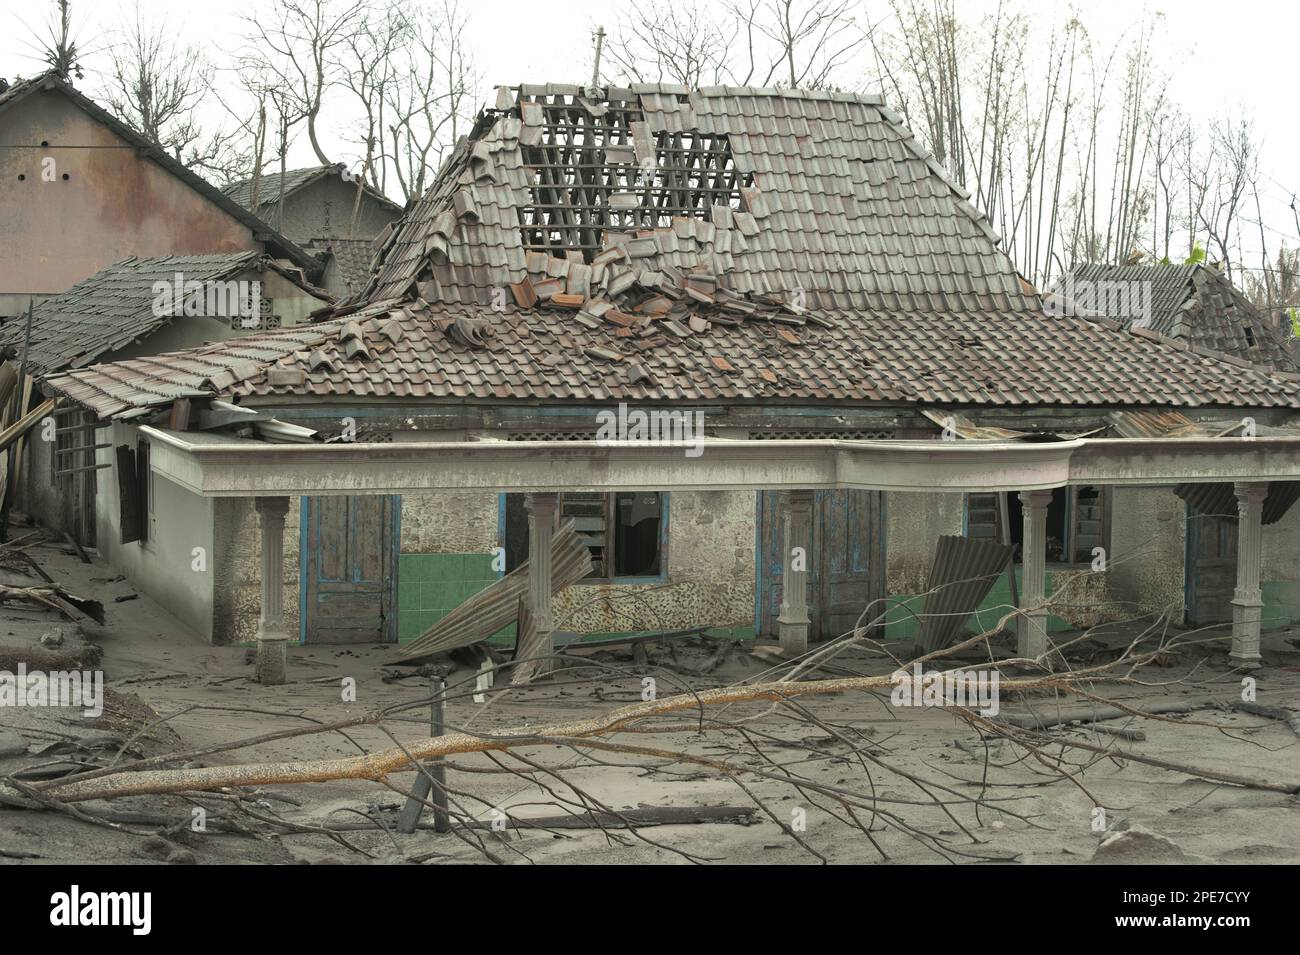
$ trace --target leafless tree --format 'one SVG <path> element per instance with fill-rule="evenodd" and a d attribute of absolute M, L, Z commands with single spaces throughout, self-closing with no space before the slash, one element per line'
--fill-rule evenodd
<path fill-rule="evenodd" d="M 645 4 L 635 4 L 621 12 L 606 44 L 602 73 L 630 82 L 648 82 L 669 81 L 694 88 L 731 82 L 735 77 L 732 65 L 734 45 L 740 33 L 740 23 L 733 17 L 716 18 L 713 7 L 695 2 L 681 4 L 658 0 Z"/>
<path fill-rule="evenodd" d="M 273 75 L 276 82 L 275 98 L 284 104 L 283 116 L 297 116 L 305 125 L 310 143 L 318 161 L 323 165 L 331 164 L 321 142 L 320 127 L 322 108 L 328 91 L 340 82 L 341 72 L 338 56 L 362 28 L 370 5 L 364 0 L 276 0 L 246 17 L 249 55 L 260 57 L 264 69 Z"/>
<path fill-rule="evenodd" d="M 362 111 L 360 129 L 351 137 L 363 150 L 361 170 L 366 182 L 382 192 L 386 187 L 389 167 L 385 133 L 386 108 L 394 85 L 401 82 L 398 69 L 398 55 L 408 50 L 414 38 L 413 26 L 402 4 L 392 3 L 370 8 L 361 29 L 347 37 L 342 54 L 342 83 L 352 94 Z"/>
<path fill-rule="evenodd" d="M 406 200 L 420 196 L 435 174 L 447 150 L 453 146 L 470 119 L 475 106 L 478 80 L 467 36 L 468 13 L 458 0 L 448 0 L 439 6 L 421 7 L 410 13 L 410 41 L 395 49 L 393 80 L 385 85 L 383 103 L 390 160 L 397 186 Z"/>
<path fill-rule="evenodd" d="M 863 47 L 867 37 L 855 17 L 853 0 L 732 0 L 719 11 L 699 4 L 680 5 L 654 0 L 646 6 L 633 5 L 621 14 L 607 44 L 606 72 L 626 81 L 652 82 L 664 79 L 694 87 L 713 84 L 751 85 L 817 89 L 839 85 L 854 54 Z"/>
<path fill-rule="evenodd" d="M 125 26 L 109 46 L 111 61 L 106 99 L 111 109 L 152 141 L 189 165 L 203 165 L 209 156 L 215 156 L 219 147 L 210 141 L 206 143 L 195 113 L 212 87 L 214 72 L 201 49 L 193 46 L 181 46 L 174 39 L 176 32 L 165 18 L 149 20 L 137 2 Z"/>
<path fill-rule="evenodd" d="M 1248 114 L 1238 111 L 1233 119 L 1220 119 L 1212 123 L 1209 131 L 1210 153 L 1214 161 L 1204 174 L 1199 187 L 1210 200 L 1201 207 L 1199 218 L 1208 238 L 1208 246 L 1230 279 L 1234 266 L 1232 251 L 1238 244 L 1241 215 L 1246 199 L 1253 189 L 1258 176 L 1258 147 L 1254 132 L 1254 125 Z"/>

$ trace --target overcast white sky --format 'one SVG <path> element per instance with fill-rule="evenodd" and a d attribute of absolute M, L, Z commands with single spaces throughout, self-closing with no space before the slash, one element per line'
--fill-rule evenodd
<path fill-rule="evenodd" d="M 1263 141 L 1261 189 L 1270 244 L 1300 241 L 1290 204 L 1293 190 L 1300 191 L 1300 126 L 1297 122 L 1296 64 L 1300 50 L 1300 3 L 1259 0 L 1181 0 L 1143 5 L 1128 0 L 1089 0 L 1073 5 L 1101 46 L 1141 19 L 1144 9 L 1166 12 L 1166 65 L 1174 74 L 1170 93 L 1196 119 L 1246 107 L 1252 112 Z M 597 22 L 613 26 L 615 0 L 567 0 L 545 4 L 530 0 L 478 0 L 471 4 L 471 38 L 487 91 L 494 85 L 522 82 L 584 82 L 591 76 L 591 34 Z M 219 66 L 238 44 L 239 14 L 257 8 L 254 0 L 140 0 L 147 14 L 166 18 L 190 42 L 202 43 Z M 0 0 L 0 76 L 29 75 L 40 68 L 22 25 L 38 27 L 53 6 L 50 0 Z M 89 71 L 105 65 L 102 51 L 115 25 L 130 5 L 119 0 L 74 0 L 82 46 L 91 51 L 83 64 Z M 977 15 L 998 0 L 958 0 L 959 15 Z M 863 15 L 877 20 L 889 10 L 885 0 L 870 0 L 862 5 Z M 1058 21 L 1063 5 L 1046 0 L 1029 6 Z M 315 164 L 308 147 L 300 140 L 290 164 Z"/>

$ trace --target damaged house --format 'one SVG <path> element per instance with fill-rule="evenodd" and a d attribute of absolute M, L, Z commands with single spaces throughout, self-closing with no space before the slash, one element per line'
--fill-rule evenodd
<path fill-rule="evenodd" d="M 1014 270 L 990 225 L 880 98 L 823 92 L 658 85 L 620 87 L 504 86 L 422 197 L 387 236 L 364 292 L 321 320 L 165 354 L 124 358 L 51 377 L 46 388 L 109 425 L 98 453 L 108 494 L 128 514 L 143 457 L 151 490 L 133 505 L 152 532 L 111 557 L 136 583 L 213 642 L 258 639 L 260 679 L 285 680 L 287 642 L 413 641 L 418 650 L 448 645 L 436 629 L 451 610 L 527 561 L 521 589 L 519 655 L 543 661 L 558 633 L 596 634 L 706 627 L 740 636 L 776 637 L 789 652 L 860 627 L 931 644 L 951 640 L 971 612 L 1017 605 L 1020 652 L 1041 656 L 1052 629 L 1147 613 L 1182 623 L 1190 607 L 1232 627 L 1232 660 L 1254 666 L 1261 625 L 1300 618 L 1294 479 L 1300 475 L 1300 378 L 1111 315 L 1055 315 Z M 675 434 L 601 433 L 637 410 L 691 412 Z M 1231 521 L 1216 563 L 1202 563 L 1189 543 L 1204 512 Z M 575 534 L 586 556 L 577 566 L 566 549 Z"/>
<path fill-rule="evenodd" d="M 1290 335 L 1290 320 L 1269 321 L 1217 267 L 1198 263 L 1187 265 L 1166 264 L 1122 266 L 1088 265 L 1075 268 L 1049 296 L 1049 306 L 1058 300 L 1062 309 L 1077 311 L 1083 309 L 1115 319 L 1128 327 L 1138 325 L 1190 346 L 1209 349 L 1288 372 L 1300 372 L 1300 343 Z"/>
<path fill-rule="evenodd" d="M 0 328 L 0 346 L 20 358 L 29 377 L 40 379 L 65 370 L 242 336 L 252 331 L 296 325 L 333 301 L 331 297 L 305 280 L 300 272 L 257 250 L 222 254 L 131 257 L 113 264 L 62 293 L 34 304 L 31 315 Z M 104 493 L 96 474 L 109 466 L 94 455 L 105 424 L 68 405 L 52 413 L 53 432 L 39 433 L 25 441 L 22 468 L 15 468 L 14 497 L 17 508 L 47 527 L 70 534 L 80 545 L 110 549 L 119 541 L 117 501 L 96 500 Z"/>

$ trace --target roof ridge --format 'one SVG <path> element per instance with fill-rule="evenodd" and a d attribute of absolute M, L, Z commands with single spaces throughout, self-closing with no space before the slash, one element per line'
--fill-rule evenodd
<path fill-rule="evenodd" d="M 912 151 L 916 157 L 925 162 L 931 173 L 938 177 L 958 198 L 957 207 L 967 214 L 988 239 L 1001 249 L 1002 238 L 985 214 L 970 201 L 972 193 L 956 181 L 937 159 L 932 152 L 921 144 L 914 133 L 906 124 L 903 117 L 882 102 L 876 106 L 882 118 L 900 137 L 904 145 Z"/>

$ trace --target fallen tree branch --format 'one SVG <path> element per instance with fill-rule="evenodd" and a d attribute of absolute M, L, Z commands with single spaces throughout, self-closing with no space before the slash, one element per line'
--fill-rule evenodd
<path fill-rule="evenodd" d="M 621 811 L 617 813 L 596 811 L 541 817 L 510 817 L 510 827 L 522 829 L 583 829 L 594 828 L 605 829 L 709 823 L 734 824 L 748 826 L 756 823 L 760 814 L 758 808 L 747 806 L 658 807 L 645 806 Z M 490 827 L 490 822 L 474 821 L 473 825 Z"/>
<path fill-rule="evenodd" d="M 612 734 L 643 718 L 712 706 L 755 701 L 779 702 L 793 697 L 835 695 L 847 692 L 881 690 L 893 685 L 890 675 L 809 682 L 775 682 L 725 687 L 694 693 L 685 693 L 623 707 L 601 716 L 544 727 L 517 727 L 492 736 L 478 736 L 460 732 L 421 740 L 407 748 L 394 747 L 363 756 L 324 760 L 265 763 L 175 770 L 150 770 L 120 773 L 50 786 L 45 790 L 50 797 L 69 802 L 120 796 L 217 789 L 222 787 L 295 784 L 345 779 L 381 780 L 390 773 L 406 769 L 412 761 L 464 753 L 508 750 L 519 746 L 545 743 L 556 738 L 579 738 Z M 1003 689 L 1070 689 L 1063 678 L 1053 676 L 1003 681 Z"/>
<path fill-rule="evenodd" d="M 1091 723 L 1127 717 L 1177 713 L 1184 713 L 1227 705 L 1210 698 L 1200 698 L 1191 700 L 1172 700 L 1160 701 L 1128 707 L 1085 704 L 1057 709 L 1051 716 L 1031 713 L 1025 715 L 1001 714 L 998 720 L 1024 729 L 1043 730 L 1069 723 Z"/>
<path fill-rule="evenodd" d="M 1239 711 L 1266 718 L 1280 721 L 1286 724 L 1299 739 L 1300 737 L 1300 715 L 1283 707 L 1268 706 L 1260 703 L 1238 702 L 1233 704 L 1233 708 Z"/>

